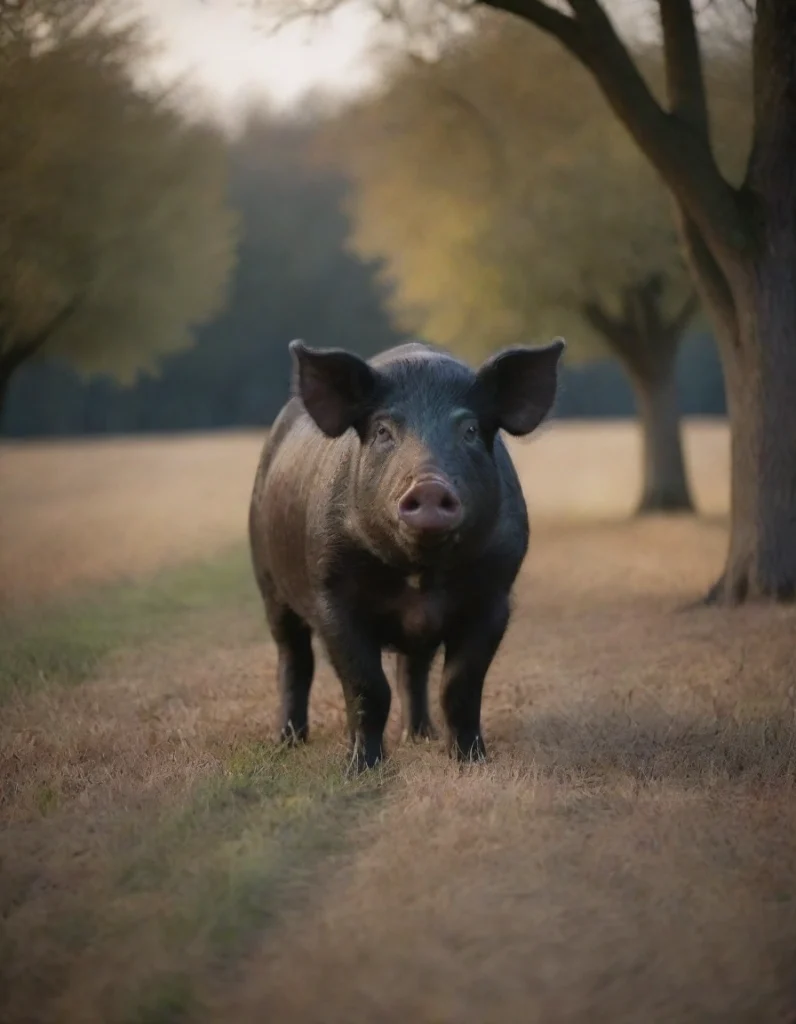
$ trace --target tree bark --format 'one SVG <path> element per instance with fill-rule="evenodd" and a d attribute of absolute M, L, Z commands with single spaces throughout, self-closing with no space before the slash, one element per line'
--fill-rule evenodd
<path fill-rule="evenodd" d="M 694 509 L 687 480 L 682 440 L 680 415 L 674 366 L 670 364 L 662 374 L 646 377 L 631 373 L 631 381 L 634 391 L 643 443 L 643 487 L 636 514 L 690 512 Z"/>
<path fill-rule="evenodd" d="M 767 234 L 772 252 L 761 260 L 751 273 L 749 295 L 736 300 L 739 330 L 735 338 L 725 338 L 721 346 L 731 435 L 730 535 L 726 565 L 722 577 L 708 594 L 708 601 L 734 605 L 749 600 L 770 598 L 791 602 L 796 596 L 796 295 L 796 224 L 789 230 L 770 225 Z"/>
<path fill-rule="evenodd" d="M 796 6 L 789 0 L 758 0 L 755 39 L 755 138 L 741 197 L 754 243 L 748 258 L 740 262 L 731 292 L 731 303 L 714 303 L 714 311 L 723 331 L 719 334 L 731 432 L 731 527 L 726 565 L 722 577 L 709 593 L 708 601 L 732 604 L 761 599 L 792 601 L 796 596 L 796 163 L 792 157 L 796 150 Z"/>

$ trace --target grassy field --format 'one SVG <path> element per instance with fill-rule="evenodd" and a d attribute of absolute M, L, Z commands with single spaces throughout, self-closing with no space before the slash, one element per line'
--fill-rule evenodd
<path fill-rule="evenodd" d="M 536 529 L 517 590 L 514 620 L 487 683 L 483 722 L 493 758 L 488 766 L 456 769 L 437 747 L 398 747 L 396 714 L 390 722 L 391 759 L 383 769 L 355 781 L 344 779 L 343 710 L 339 687 L 322 659 L 312 701 L 313 742 L 303 751 L 282 752 L 273 746 L 275 660 L 249 569 L 244 537 L 247 501 L 261 438 L 253 436 L 0 447 L 0 1021 L 128 1024 L 289 1021 L 346 1024 L 417 1021 L 421 1024 L 571 1024 L 578 1022 L 792 1022 L 796 1017 L 796 792 L 796 673 L 793 656 L 796 615 L 791 610 L 680 611 L 719 571 L 726 541 L 727 438 L 719 425 L 690 425 L 687 441 L 703 517 L 625 522 L 635 497 L 637 438 L 627 425 L 558 425 L 516 450 Z"/>

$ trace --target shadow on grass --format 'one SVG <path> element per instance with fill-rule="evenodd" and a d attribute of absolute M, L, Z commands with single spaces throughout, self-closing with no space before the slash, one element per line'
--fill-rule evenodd
<path fill-rule="evenodd" d="M 246 548 L 238 545 L 213 559 L 166 570 L 148 580 L 102 587 L 81 595 L 69 603 L 61 602 L 0 618 L 0 704 L 16 693 L 25 693 L 44 686 L 80 684 L 94 672 L 99 661 L 111 652 L 193 624 L 197 615 L 218 609 L 233 610 L 250 607 L 255 615 L 259 612 L 259 602 Z"/>
<path fill-rule="evenodd" d="M 544 713 L 516 730 L 505 724 L 518 757 L 530 761 L 543 776 L 562 781 L 601 785 L 620 776 L 636 783 L 676 782 L 680 785 L 702 787 L 724 781 L 757 785 L 776 784 L 792 786 L 796 780 L 796 721 L 792 710 L 744 716 L 668 715 L 662 712 L 629 713 L 613 709 L 591 709 L 587 707 L 568 713 Z"/>

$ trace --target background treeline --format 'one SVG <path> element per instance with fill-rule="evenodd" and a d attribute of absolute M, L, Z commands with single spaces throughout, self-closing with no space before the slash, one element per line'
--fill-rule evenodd
<path fill-rule="evenodd" d="M 443 344 L 476 362 L 501 345 L 566 335 L 569 345 L 557 416 L 641 416 L 650 505 L 689 506 L 679 433 L 679 413 L 724 414 L 722 374 L 681 250 L 668 196 L 578 66 L 535 32 L 515 33 L 503 22 L 490 22 L 430 64 L 397 54 L 385 62 L 379 87 L 354 103 L 336 106 L 317 96 L 291 119 L 254 107 L 235 133 L 209 121 L 177 81 L 162 85 L 147 69 L 152 50 L 141 24 L 109 20 L 99 0 L 29 0 L 22 5 L 0 1 L 0 418 L 9 437 L 207 429 L 269 424 L 288 393 L 290 338 L 372 354 L 411 335 Z M 734 164 L 743 150 L 749 107 L 743 55 L 730 46 L 707 62 L 721 155 Z M 652 53 L 639 54 L 646 75 L 659 87 L 662 67 Z M 536 69 L 531 87 L 521 71 Z"/>
<path fill-rule="evenodd" d="M 228 142 L 229 200 L 238 217 L 239 238 L 225 307 L 209 322 L 193 329 L 194 346 L 164 358 L 158 372 L 145 374 L 126 387 L 105 376 L 85 379 L 59 358 L 32 362 L 20 368 L 9 386 L 3 424 L 4 434 L 12 437 L 196 430 L 267 425 L 285 399 L 289 369 L 287 342 L 297 336 L 313 344 L 346 346 L 367 354 L 402 340 L 388 310 L 389 286 L 379 275 L 379 262 L 358 258 L 349 248 L 351 186 L 342 173 L 317 159 L 314 144 L 320 130 L 308 119 L 295 123 L 261 113 L 251 116 L 240 134 Z M 623 417 L 635 414 L 633 394 L 618 364 L 595 353 L 595 361 L 565 368 L 556 414 L 563 417 Z M 710 334 L 696 330 L 685 339 L 678 361 L 681 409 L 687 414 L 723 415 L 725 411 L 721 373 Z"/>

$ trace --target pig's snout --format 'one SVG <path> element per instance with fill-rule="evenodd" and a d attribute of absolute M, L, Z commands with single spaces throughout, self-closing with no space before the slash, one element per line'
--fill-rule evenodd
<path fill-rule="evenodd" d="M 425 533 L 441 533 L 448 532 L 458 527 L 462 520 L 463 514 L 461 502 L 451 485 L 439 477 L 434 476 L 415 480 L 399 500 L 398 507 L 398 515 L 401 522 L 414 531 Z"/>

